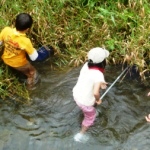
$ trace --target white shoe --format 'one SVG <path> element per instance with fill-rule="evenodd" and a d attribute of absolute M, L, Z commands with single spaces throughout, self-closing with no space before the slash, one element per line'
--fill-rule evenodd
<path fill-rule="evenodd" d="M 84 143 L 88 141 L 89 137 L 84 134 L 80 133 L 77 133 L 74 137 L 74 139 L 75 141 Z"/>

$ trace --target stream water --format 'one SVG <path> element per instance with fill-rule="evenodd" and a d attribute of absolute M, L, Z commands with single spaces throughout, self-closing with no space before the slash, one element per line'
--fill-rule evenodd
<path fill-rule="evenodd" d="M 73 137 L 80 129 L 81 122 L 83 117 L 81 112 L 74 102 L 72 95 L 72 89 L 77 80 L 81 67 L 70 69 L 66 69 L 62 71 L 51 71 L 49 65 L 42 65 L 38 67 L 41 77 L 41 81 L 35 90 L 30 92 L 32 99 L 32 101 L 30 105 L 11 103 L 12 102 L 7 103 L 1 100 L 0 101 L 0 150 L 84 150 L 150 150 L 150 123 L 146 122 L 144 117 L 150 112 L 150 97 L 146 96 L 149 89 L 143 85 L 136 79 L 127 77 L 121 82 L 117 82 L 106 95 L 103 99 L 103 103 L 97 107 L 99 115 L 96 119 L 94 126 L 89 129 L 87 133 L 90 139 L 87 143 L 80 143 L 74 141 Z M 105 78 L 109 85 L 110 86 L 117 77 L 122 71 L 121 67 L 117 67 L 107 66 L 105 73 Z"/>

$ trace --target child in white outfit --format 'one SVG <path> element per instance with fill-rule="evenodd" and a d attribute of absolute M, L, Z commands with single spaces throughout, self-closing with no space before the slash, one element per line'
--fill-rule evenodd
<path fill-rule="evenodd" d="M 100 98 L 100 89 L 104 89 L 107 87 L 106 84 L 103 73 L 106 65 L 106 59 L 109 55 L 109 53 L 107 50 L 97 47 L 92 49 L 91 49 L 88 54 L 88 62 L 85 63 L 80 72 L 80 74 L 77 82 L 73 89 L 73 96 L 76 103 L 82 111 L 84 115 L 84 118 L 82 122 L 82 125 L 80 133 L 76 134 L 74 138 L 77 141 L 81 141 L 85 140 L 85 136 L 84 134 L 89 127 L 92 126 L 95 120 L 96 116 L 96 111 L 95 106 L 94 108 L 95 103 L 99 105 L 102 102 Z"/>

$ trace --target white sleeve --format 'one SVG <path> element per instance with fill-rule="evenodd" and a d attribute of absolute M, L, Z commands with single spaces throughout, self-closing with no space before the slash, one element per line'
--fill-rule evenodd
<path fill-rule="evenodd" d="M 35 49 L 33 53 L 29 55 L 29 58 L 33 61 L 35 61 L 37 59 L 38 55 L 37 51 Z"/>
<path fill-rule="evenodd" d="M 103 73 L 100 72 L 100 71 L 96 71 L 98 72 L 94 74 L 94 79 L 95 83 L 98 82 L 106 82 L 104 77 Z"/>
<path fill-rule="evenodd" d="M 4 44 L 2 43 L 4 42 L 0 41 L 0 45 Z"/>

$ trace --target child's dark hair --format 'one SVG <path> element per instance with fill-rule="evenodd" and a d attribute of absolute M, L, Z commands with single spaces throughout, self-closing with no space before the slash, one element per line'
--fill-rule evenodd
<path fill-rule="evenodd" d="M 18 31 L 23 31 L 29 28 L 31 28 L 33 21 L 32 17 L 28 14 L 26 13 L 19 13 L 21 14 L 17 15 L 15 23 L 15 26 Z"/>
<path fill-rule="evenodd" d="M 105 58 L 102 62 L 98 63 L 92 63 L 94 62 L 90 59 L 89 61 L 88 59 L 88 65 L 89 69 L 91 67 L 96 67 L 105 69 L 106 64 L 106 60 Z"/>

